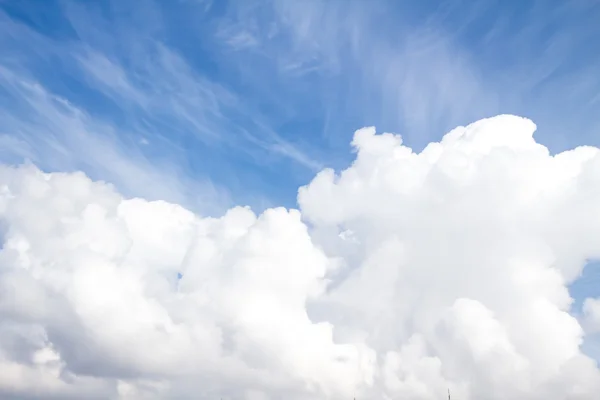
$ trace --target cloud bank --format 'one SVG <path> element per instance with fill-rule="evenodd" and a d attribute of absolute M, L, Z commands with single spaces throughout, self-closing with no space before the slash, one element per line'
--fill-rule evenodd
<path fill-rule="evenodd" d="M 0 167 L 0 392 L 2 398 L 197 399 L 330 399 L 367 398 L 432 400 L 444 398 L 448 387 L 461 400 L 595 399 L 600 389 L 599 365 L 579 350 L 588 328 L 596 330 L 599 299 L 587 300 L 582 322 L 572 315 L 568 284 L 577 279 L 587 261 L 600 258 L 600 149 L 585 146 L 554 155 L 534 140 L 535 123 L 521 117 L 503 115 L 456 128 L 418 154 L 402 144 L 402 137 L 365 128 L 354 133 L 355 162 L 340 174 L 324 169 L 298 193 L 299 210 L 272 208 L 257 216 L 246 207 L 235 207 L 219 218 L 202 218 L 180 206 L 166 202 L 124 198 L 110 184 L 92 181 L 82 173 L 43 173 L 34 166 Z"/>

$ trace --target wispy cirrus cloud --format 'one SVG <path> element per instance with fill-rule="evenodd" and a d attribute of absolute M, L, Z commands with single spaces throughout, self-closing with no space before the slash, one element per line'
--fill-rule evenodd
<path fill-rule="evenodd" d="M 3 134 L 1 155 L 5 162 L 19 163 L 25 160 L 33 162 L 49 170 L 83 170 L 97 179 L 102 179 L 117 185 L 128 195 L 181 202 L 208 213 L 220 212 L 222 208 L 231 203 L 228 192 L 214 184 L 205 176 L 192 177 L 168 156 L 163 158 L 151 157 L 145 153 L 141 141 L 152 133 L 141 124 L 137 126 L 123 126 L 105 116 L 88 112 L 85 105 L 77 104 L 68 98 L 80 87 L 70 88 L 55 79 L 49 79 L 49 70 L 38 67 L 55 67 L 57 73 L 72 73 L 76 77 L 72 64 L 84 54 L 79 43 L 67 41 L 63 43 L 42 35 L 2 14 L 0 23 L 7 51 L 2 56 L 0 71 L 0 84 L 3 108 L 0 114 L 0 123 Z M 93 62 L 97 76 L 114 85 L 128 97 L 136 96 L 139 103 L 144 102 L 144 95 L 128 84 L 124 72 L 102 63 L 102 57 L 97 57 Z M 70 63 L 71 67 L 59 68 Z"/>
<path fill-rule="evenodd" d="M 18 156 L 51 170 L 67 171 L 78 170 L 88 171 L 97 179 L 105 180 L 125 189 L 129 196 L 139 196 L 155 199 L 166 199 L 192 205 L 206 212 L 218 212 L 217 204 L 227 204 L 231 201 L 227 192 L 212 184 L 209 180 L 191 179 L 180 173 L 173 164 L 148 159 L 134 142 L 121 139 L 112 125 L 97 120 L 65 99 L 50 93 L 38 83 L 26 79 L 0 67 L 0 84 L 7 95 L 16 100 L 10 109 L 0 111 L 0 122 L 4 131 L 10 132 L 3 147 L 8 159 L 18 163 Z"/>
<path fill-rule="evenodd" d="M 265 120 L 261 112 L 255 109 L 244 97 L 244 93 L 223 85 L 218 78 L 207 76 L 199 72 L 177 51 L 170 47 L 155 32 L 164 30 L 157 3 L 147 1 L 144 8 L 154 17 L 144 19 L 145 31 L 136 31 L 134 27 L 125 27 L 116 17 L 111 23 L 117 26 L 126 48 L 111 52 L 106 48 L 104 54 L 88 50 L 78 58 L 83 71 L 99 89 L 108 93 L 113 99 L 117 99 L 144 112 L 144 118 L 152 121 L 157 125 L 170 124 L 169 137 L 178 131 L 183 135 L 192 134 L 197 135 L 199 140 L 215 146 L 223 146 L 243 153 L 254 162 L 262 162 L 271 155 L 286 157 L 312 171 L 318 170 L 323 164 L 308 152 L 283 138 Z M 87 21 L 93 24 L 98 15 L 90 15 L 89 10 L 75 7 L 67 10 L 67 15 L 80 36 L 90 37 L 90 43 L 110 41 L 105 34 L 97 31 L 89 32 Z"/>
<path fill-rule="evenodd" d="M 164 198 L 174 188 L 154 185 L 138 177 L 151 166 L 178 190 L 169 200 L 195 203 L 201 197 L 214 200 L 203 200 L 203 210 L 223 207 L 231 203 L 222 201 L 226 191 L 211 182 L 216 178 L 221 186 L 228 186 L 241 201 L 260 207 L 270 195 L 260 192 L 256 175 L 248 179 L 238 172 L 237 163 L 254 165 L 287 164 L 294 170 L 312 173 L 324 165 L 311 154 L 310 145 L 285 140 L 237 93 L 199 72 L 177 51 L 160 38 L 161 17 L 155 3 L 147 2 L 147 8 L 138 22 L 144 29 L 124 24 L 118 11 L 109 18 L 102 17 L 102 10 L 67 1 L 62 13 L 73 31 L 59 39 L 43 34 L 3 13 L 1 20 L 7 51 L 2 58 L 4 98 L 8 104 L 2 125 L 11 138 L 9 147 L 3 150 L 7 159 L 23 159 L 25 154 L 41 153 L 48 168 L 72 169 L 84 166 L 91 175 L 117 184 L 128 194 Z M 137 165 L 138 173 L 111 175 L 103 163 L 107 153 L 120 154 L 132 165 Z M 63 156 L 55 156 L 50 163 L 47 148 L 39 147 L 50 138 Z M 24 87 L 36 87 L 47 101 L 41 103 Z M 74 159 L 85 153 L 85 161 L 77 163 Z M 165 190 L 160 195 L 156 192 L 160 186 Z M 217 206 L 206 208 L 207 201 Z M 249 189 L 248 181 L 256 187 Z M 102 154 L 91 154 L 102 149 Z M 55 103 L 69 105 L 57 107 Z"/>
<path fill-rule="evenodd" d="M 475 119 L 503 112 L 514 112 L 534 117 L 540 124 L 540 137 L 557 151 L 578 142 L 575 138 L 566 138 L 566 131 L 579 131 L 581 139 L 591 140 L 598 127 L 590 107 L 600 87 L 600 80 L 592 70 L 600 64 L 600 59 L 586 51 L 582 44 L 600 36 L 591 21 L 600 15 L 599 7 L 590 2 L 550 2 L 530 1 L 514 7 L 495 1 L 477 3 L 447 2 L 433 8 L 411 2 L 337 2 L 310 1 L 299 3 L 273 0 L 256 7 L 234 1 L 219 29 L 226 43 L 243 59 L 251 54 L 264 62 L 255 68 L 263 70 L 267 64 L 276 71 L 282 87 L 305 86 L 310 82 L 328 123 L 321 126 L 323 133 L 335 142 L 336 132 L 343 131 L 344 119 L 359 125 L 377 124 L 388 130 L 399 132 L 418 147 L 439 138 L 440 133 Z M 233 38 L 249 37 L 261 46 L 240 46 Z M 572 62 L 584 56 L 586 63 Z M 272 21 L 270 25 L 262 24 L 264 20 Z M 582 24 L 581 16 L 590 23 Z"/>

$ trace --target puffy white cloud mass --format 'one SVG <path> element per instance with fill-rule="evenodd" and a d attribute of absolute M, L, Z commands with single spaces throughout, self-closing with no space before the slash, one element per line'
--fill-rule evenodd
<path fill-rule="evenodd" d="M 587 261 L 600 257 L 600 149 L 585 146 L 553 156 L 533 139 L 534 122 L 506 114 L 457 128 L 417 154 L 402 144 L 402 137 L 365 128 L 355 133 L 356 161 L 340 174 L 325 169 L 298 193 L 299 210 L 270 209 L 257 216 L 249 208 L 233 208 L 220 218 L 203 218 L 175 204 L 123 198 L 110 184 L 92 181 L 82 174 L 43 173 L 33 166 L 0 167 L 0 398 L 115 399 L 396 399 L 429 400 L 446 398 L 447 388 L 460 400 L 593 400 L 600 392 L 599 365 L 580 351 L 586 324 L 572 315 L 568 285 L 578 277 Z M 600 326 L 600 300 L 588 299 L 583 311 L 591 327 Z"/>

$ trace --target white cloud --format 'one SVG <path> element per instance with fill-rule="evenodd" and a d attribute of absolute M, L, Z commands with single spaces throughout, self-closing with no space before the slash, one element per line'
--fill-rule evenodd
<path fill-rule="evenodd" d="M 7 395 L 40 397 L 159 398 L 331 399 L 362 398 L 408 398 L 425 400 L 443 398 L 448 387 L 460 399 L 595 399 L 600 388 L 600 372 L 595 362 L 580 352 L 585 332 L 571 313 L 567 284 L 577 278 L 586 260 L 600 257 L 600 150 L 587 146 L 553 156 L 533 139 L 534 123 L 518 117 L 500 116 L 455 129 L 419 154 L 402 145 L 401 137 L 367 128 L 355 133 L 356 162 L 340 174 L 325 170 L 299 192 L 300 211 L 275 208 L 258 215 L 245 208 L 233 208 L 220 218 L 202 218 L 175 204 L 124 198 L 109 185 L 92 181 L 82 174 L 43 174 L 34 167 L 0 168 L 0 221 L 5 226 L 0 261 L 0 390 Z"/>

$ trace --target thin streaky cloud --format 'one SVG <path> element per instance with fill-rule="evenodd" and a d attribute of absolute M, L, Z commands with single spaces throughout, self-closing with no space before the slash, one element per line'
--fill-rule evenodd
<path fill-rule="evenodd" d="M 592 57 L 590 63 L 573 66 L 564 72 L 564 79 L 552 79 L 573 57 L 574 49 L 593 38 L 589 36 L 598 34 L 587 25 L 545 34 L 557 18 L 581 12 L 582 4 L 531 2 L 524 6 L 520 25 L 514 26 L 510 15 L 493 10 L 501 5 L 497 2 L 479 3 L 472 6 L 461 2 L 448 2 L 420 21 L 410 20 L 410 2 L 397 2 L 399 10 L 407 9 L 406 17 L 398 19 L 393 29 L 377 28 L 376 22 L 381 20 L 382 1 L 368 7 L 362 2 L 350 2 L 346 8 L 339 2 L 306 2 L 296 5 L 286 2 L 271 1 L 253 8 L 234 1 L 228 22 L 221 23 L 233 32 L 252 31 L 262 45 L 257 52 L 267 53 L 262 59 L 271 59 L 281 72 L 281 85 L 296 87 L 304 77 L 300 72 L 324 74 L 331 81 L 326 85 L 314 84 L 324 108 L 359 116 L 368 124 L 375 120 L 389 129 L 404 134 L 418 145 L 438 138 L 439 133 L 474 119 L 499 113 L 521 111 L 536 118 L 548 133 L 547 141 L 558 144 L 563 141 L 564 133 L 557 123 L 556 114 L 544 111 L 555 106 L 553 99 L 571 91 L 573 86 L 599 88 L 600 80 L 586 65 L 600 65 L 598 57 Z M 580 126 L 579 110 L 569 110 L 571 103 L 565 103 L 565 115 L 561 116 L 562 123 L 575 126 L 589 137 L 596 131 L 596 125 Z M 255 28 L 265 15 L 274 16 L 271 23 L 277 27 L 275 37 Z M 482 39 L 476 41 L 476 50 L 463 44 L 464 38 L 476 29 Z M 329 90 L 348 90 L 350 94 L 341 99 L 330 94 Z M 599 10 L 588 5 L 586 11 L 591 19 L 593 15 L 600 16 Z M 255 48 L 242 48 L 238 57 L 242 59 Z M 327 126 L 327 130 L 340 131 L 340 122 Z M 595 98 L 591 93 L 578 98 Z M 481 28 L 482 20 L 491 21 Z M 315 78 L 318 83 L 326 79 Z"/>
<path fill-rule="evenodd" d="M 158 147 L 164 151 L 158 156 L 174 169 L 189 175 L 188 180 L 212 180 L 207 177 L 194 177 L 207 151 L 212 158 L 217 151 L 226 156 L 234 154 L 247 162 L 266 166 L 272 162 L 297 164 L 293 169 L 305 175 L 315 172 L 323 163 L 317 159 L 323 154 L 301 140 L 289 141 L 280 136 L 249 104 L 232 91 L 198 73 L 179 53 L 160 41 L 148 37 L 145 31 L 137 32 L 132 28 L 116 26 L 114 30 L 124 35 L 119 41 L 120 45 L 110 44 L 112 31 L 102 18 L 93 19 L 94 10 L 83 10 L 66 1 L 66 16 L 72 21 L 79 40 L 59 41 L 41 34 L 3 14 L 2 24 L 8 50 L 2 57 L 2 63 L 7 71 L 18 71 L 19 76 L 32 82 L 46 79 L 33 59 L 38 58 L 62 73 L 61 68 L 68 68 L 69 79 L 74 79 L 81 88 L 62 87 L 56 98 L 70 99 L 72 107 L 84 110 L 91 105 L 79 103 L 79 99 L 87 100 L 83 94 L 104 95 L 109 102 L 102 108 L 95 107 L 93 113 L 86 113 L 90 120 L 97 119 L 109 128 L 103 129 L 126 143 L 148 142 L 144 149 L 131 148 L 141 153 L 151 152 L 156 156 Z M 248 190 L 241 194 L 240 196 L 262 204 L 268 203 L 263 193 Z M 228 171 L 228 185 L 242 187 L 246 183 Z M 67 164 L 68 157 L 64 157 L 60 164 L 72 169 L 77 166 Z M 153 21 L 155 31 L 161 25 L 161 21 Z M 35 148 L 36 140 L 29 140 L 29 146 Z M 17 157 L 17 147 L 13 145 L 12 155 Z M 18 158 L 23 158 L 24 150 L 20 148 Z M 55 140 L 52 146 L 58 146 L 61 140 Z M 19 38 L 29 38 L 23 45 Z M 72 94 L 77 94 L 78 99 L 72 100 Z M 60 68 L 50 63 L 58 61 Z M 11 116 L 16 115 L 16 110 L 11 110 Z M 53 91 L 46 86 L 48 93 Z"/>
<path fill-rule="evenodd" d="M 20 101 L 13 109 L 0 111 L 0 121 L 5 130 L 21 139 L 8 142 L 5 151 L 12 155 L 19 155 L 49 170 L 70 170 L 82 169 L 88 171 L 93 176 L 114 183 L 130 196 L 141 196 L 153 199 L 165 199 L 189 205 L 205 212 L 212 213 L 229 202 L 226 192 L 206 180 L 203 184 L 200 180 L 193 182 L 186 178 L 179 178 L 173 165 L 165 164 L 161 165 L 146 159 L 142 152 L 120 140 L 112 125 L 93 119 L 83 111 L 64 99 L 51 94 L 39 83 L 30 81 L 4 68 L 0 68 L 0 86 L 9 91 L 13 98 Z M 16 117 L 27 114 L 27 119 Z M 155 186 L 154 182 L 164 182 Z"/>
<path fill-rule="evenodd" d="M 254 142 L 261 143 L 263 148 L 279 148 L 283 142 L 285 148 L 295 147 L 293 151 L 277 153 L 311 169 L 319 163 L 308 154 L 283 139 L 274 130 L 261 131 L 260 116 L 253 114 L 235 92 L 195 72 L 181 55 L 161 42 L 150 39 L 138 40 L 134 39 L 140 34 L 122 27 L 121 34 L 125 36 L 124 43 L 132 47 L 131 51 L 136 57 L 126 59 L 135 75 L 130 74 L 119 64 L 127 55 L 115 54 L 109 59 L 107 54 L 89 51 L 78 57 L 83 71 L 100 84 L 102 90 L 109 90 L 112 96 L 118 96 L 131 105 L 135 105 L 146 112 L 146 118 L 162 119 L 166 122 L 174 125 L 174 129 L 184 134 L 190 133 L 198 135 L 199 140 L 218 145 L 223 144 L 243 152 L 256 159 L 262 159 L 262 154 L 252 154 L 252 148 L 244 139 L 244 135 L 249 134 L 255 137 Z M 254 130 L 244 129 L 233 121 L 240 118 L 253 123 Z M 85 31 L 88 27 L 80 24 L 78 32 Z M 98 42 L 107 42 L 108 38 L 99 37 Z M 101 36 L 101 32 L 93 31 L 96 37 Z M 75 15 L 81 19 L 81 11 Z M 100 67 L 95 57 L 102 63 Z"/>

